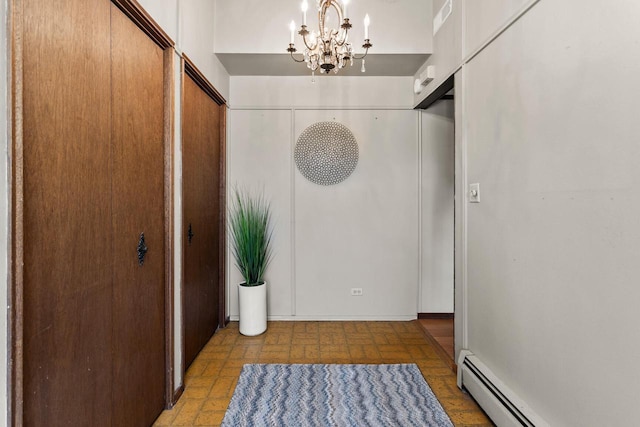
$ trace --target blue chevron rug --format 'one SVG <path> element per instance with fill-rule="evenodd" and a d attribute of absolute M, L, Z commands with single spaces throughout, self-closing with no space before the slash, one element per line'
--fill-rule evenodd
<path fill-rule="evenodd" d="M 399 427 L 414 426 L 454 426 L 450 420 L 415 364 L 364 365 L 314 364 L 246 364 L 243 369 L 222 424 L 223 427 L 302 426 L 306 427 L 345 426 Z"/>

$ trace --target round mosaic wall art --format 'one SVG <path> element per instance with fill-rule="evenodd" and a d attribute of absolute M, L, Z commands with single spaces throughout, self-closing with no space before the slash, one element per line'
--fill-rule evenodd
<path fill-rule="evenodd" d="M 308 127 L 300 134 L 295 147 L 294 156 L 297 167 L 301 174 L 311 182 L 321 185 L 332 185 L 342 182 L 354 171 L 358 161 L 359 151 L 355 137 L 347 127 L 339 123 L 333 122 L 319 122 Z"/>

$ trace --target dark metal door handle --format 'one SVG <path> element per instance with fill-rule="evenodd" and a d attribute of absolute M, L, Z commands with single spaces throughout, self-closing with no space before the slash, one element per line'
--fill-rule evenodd
<path fill-rule="evenodd" d="M 145 241 L 144 233 L 141 233 L 140 236 L 137 248 L 138 260 L 139 265 L 143 267 L 145 256 L 148 250 Z"/>
<path fill-rule="evenodd" d="M 190 246 L 194 234 L 192 230 L 192 226 L 190 222 L 189 224 L 187 238 L 188 236 L 188 243 Z"/>

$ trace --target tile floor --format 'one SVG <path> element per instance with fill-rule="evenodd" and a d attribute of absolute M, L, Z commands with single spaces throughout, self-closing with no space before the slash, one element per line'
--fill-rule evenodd
<path fill-rule="evenodd" d="M 239 334 L 237 322 L 233 322 L 226 328 L 216 333 L 195 360 L 185 375 L 185 390 L 175 407 L 164 411 L 153 426 L 218 426 L 222 421 L 243 365 L 249 363 L 417 363 L 425 378 L 456 426 L 493 426 L 491 422 L 472 399 L 457 388 L 455 375 L 434 349 L 416 320 L 407 322 L 269 322 L 267 333 L 256 337 L 245 337 Z"/>

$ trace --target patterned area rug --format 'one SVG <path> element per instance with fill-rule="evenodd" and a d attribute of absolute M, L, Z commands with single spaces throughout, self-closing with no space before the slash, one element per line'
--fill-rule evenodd
<path fill-rule="evenodd" d="M 249 426 L 253 427 L 268 426 L 395 426 L 453 426 L 450 420 L 415 364 L 370 365 L 284 364 L 248 364 L 243 367 L 240 377 L 223 421 L 222 427 Z"/>

